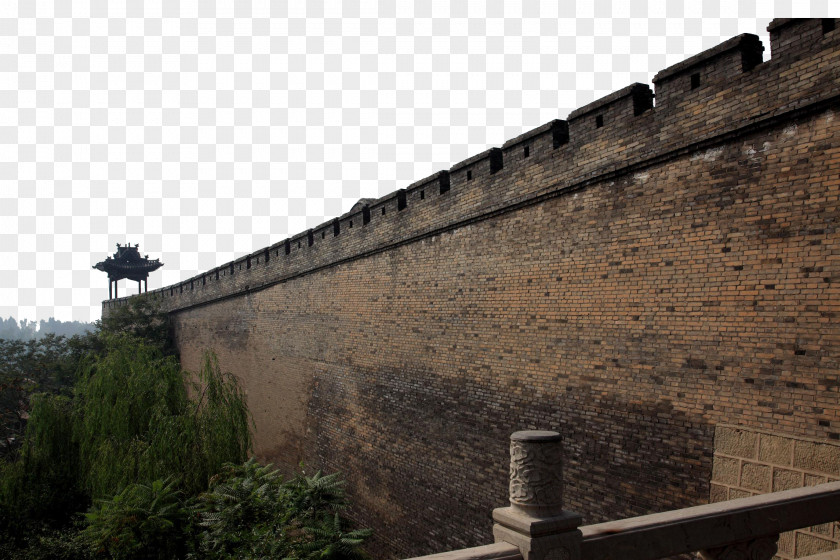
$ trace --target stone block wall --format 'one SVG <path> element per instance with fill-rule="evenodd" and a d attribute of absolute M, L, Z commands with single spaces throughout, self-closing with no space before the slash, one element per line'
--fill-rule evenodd
<path fill-rule="evenodd" d="M 715 449 L 710 490 L 710 502 L 716 502 L 766 493 L 810 486 L 840 480 L 840 442 L 820 440 L 732 425 L 718 425 L 715 431 Z M 780 538 L 778 557 L 787 560 L 840 549 L 840 523 L 830 523 L 783 534 Z"/>
<path fill-rule="evenodd" d="M 491 510 L 506 503 L 508 435 L 520 429 L 550 429 L 564 434 L 566 501 L 590 523 L 694 505 L 709 500 L 715 426 L 731 422 L 765 431 L 827 439 L 840 437 L 840 230 L 840 32 L 817 20 L 776 23 L 772 59 L 762 62 L 762 45 L 744 35 L 661 72 L 654 81 L 656 104 L 647 85 L 634 84 L 556 120 L 327 223 L 152 294 L 172 312 L 183 363 L 195 369 L 205 348 L 214 348 L 223 367 L 241 378 L 256 425 L 256 455 L 290 471 L 303 459 L 311 468 L 344 471 L 356 505 L 354 518 L 377 531 L 372 550 L 377 558 L 406 557 L 490 542 Z M 767 465 L 755 461 L 743 480 L 758 480 Z M 104 302 L 103 311 L 126 302 Z"/>

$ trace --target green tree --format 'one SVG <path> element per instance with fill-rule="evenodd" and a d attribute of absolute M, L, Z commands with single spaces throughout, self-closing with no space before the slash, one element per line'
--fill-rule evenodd
<path fill-rule="evenodd" d="M 78 443 L 83 484 L 93 498 L 100 499 L 113 495 L 133 481 L 148 481 L 177 475 L 185 492 L 197 493 L 206 488 L 209 479 L 225 462 L 245 460 L 251 444 L 250 421 L 244 396 L 234 377 L 221 372 L 214 354 L 206 353 L 196 380 L 182 370 L 173 356 L 164 356 L 161 350 L 129 336 L 115 336 L 108 341 L 107 352 L 84 367 L 77 386 L 74 437 Z M 188 386 L 200 397 L 192 401 L 188 395 Z"/>
<path fill-rule="evenodd" d="M 109 310 L 100 320 L 95 323 L 96 330 L 94 334 L 94 350 L 101 351 L 107 343 L 107 336 L 121 334 L 130 335 L 158 348 L 166 355 L 177 355 L 171 330 L 171 324 L 168 313 L 162 310 L 159 301 L 146 294 L 130 298 L 126 305 L 122 305 Z"/>
<path fill-rule="evenodd" d="M 61 525 L 75 512 L 86 507 L 89 501 L 79 487 L 78 452 L 72 436 L 72 402 L 68 397 L 55 395 L 37 394 L 32 397 L 32 421 L 27 426 L 23 445 L 18 459 L 13 462 L 0 462 L 0 529 L 15 530 L 33 519 L 52 525 Z"/>
<path fill-rule="evenodd" d="M 26 426 L 26 421 L 31 412 L 31 396 L 36 393 L 45 393 L 61 395 L 68 395 L 72 393 L 76 364 L 67 339 L 61 336 L 47 335 L 40 339 L 27 341 L 0 339 L 0 459 L 14 453 L 19 449 Z"/>

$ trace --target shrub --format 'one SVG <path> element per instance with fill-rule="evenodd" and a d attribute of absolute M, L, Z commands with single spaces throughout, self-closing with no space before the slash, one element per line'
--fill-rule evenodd
<path fill-rule="evenodd" d="M 272 466 L 262 466 L 252 459 L 241 466 L 226 465 L 220 475 L 214 478 L 208 491 L 200 495 L 194 508 L 199 514 L 200 531 L 195 558 L 221 559 L 244 558 L 284 558 L 350 560 L 365 558 L 359 547 L 372 532 L 368 530 L 348 531 L 346 522 L 339 513 L 347 504 L 342 481 L 337 474 L 322 476 L 320 472 L 310 478 L 302 473 L 285 483 Z"/>
<path fill-rule="evenodd" d="M 171 325 L 168 313 L 161 309 L 160 302 L 145 294 L 131 298 L 127 304 L 109 310 L 95 325 L 97 330 L 90 342 L 96 350 L 102 350 L 106 343 L 107 335 L 126 334 L 134 338 L 143 340 L 147 344 L 154 346 L 166 355 L 176 355 L 176 350 L 171 331 Z"/>
<path fill-rule="evenodd" d="M 97 506 L 86 516 L 89 524 L 82 533 L 82 540 L 98 555 L 106 555 L 117 560 L 148 559 L 167 559 L 184 557 L 189 515 L 182 502 L 182 494 L 176 487 L 174 479 L 158 479 L 150 484 L 132 483 L 111 499 L 98 501 Z"/>
<path fill-rule="evenodd" d="M 77 386 L 74 437 L 78 441 L 82 476 L 87 491 L 97 500 L 113 495 L 132 482 L 178 476 L 183 490 L 190 495 L 206 489 L 209 478 L 227 462 L 244 460 L 251 445 L 249 417 L 243 394 L 233 376 L 221 373 L 215 356 L 208 352 L 192 390 L 201 395 L 196 401 L 188 398 L 187 377 L 173 356 L 164 356 L 160 349 L 124 335 L 109 339 L 107 353 L 86 366 Z"/>
<path fill-rule="evenodd" d="M 253 458 L 241 466 L 226 464 L 219 475 L 212 479 L 209 490 L 198 497 L 194 510 L 199 514 L 198 554 L 195 558 L 218 559 L 252 555 L 268 555 L 279 558 L 286 546 L 282 528 L 289 522 L 289 513 L 283 500 L 284 490 L 282 478 L 271 466 L 261 466 Z"/>
<path fill-rule="evenodd" d="M 350 530 L 347 526 L 347 521 L 336 512 L 332 517 L 326 516 L 316 520 L 310 525 L 303 527 L 302 537 L 291 543 L 291 557 L 303 560 L 363 560 L 368 557 L 359 549 L 364 542 L 372 533 L 370 529 Z"/>
<path fill-rule="evenodd" d="M 7 540 L 0 541 L 0 558 L 7 560 L 93 560 L 94 557 L 79 537 L 79 528 L 73 525 L 60 529 L 56 529 L 43 525 L 31 524 L 17 541 Z"/>

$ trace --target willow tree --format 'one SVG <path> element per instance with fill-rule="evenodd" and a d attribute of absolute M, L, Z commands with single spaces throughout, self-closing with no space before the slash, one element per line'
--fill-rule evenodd
<path fill-rule="evenodd" d="M 184 372 L 174 357 L 164 355 L 160 348 L 132 337 L 116 336 L 108 340 L 106 352 L 83 367 L 76 389 L 73 436 L 78 445 L 80 470 L 83 486 L 94 499 L 112 496 L 130 483 L 177 476 L 185 493 L 197 493 L 206 487 L 209 479 L 224 463 L 244 461 L 251 446 L 250 419 L 242 392 L 233 376 L 222 373 L 214 354 L 206 352 L 201 370 L 194 376 Z"/>

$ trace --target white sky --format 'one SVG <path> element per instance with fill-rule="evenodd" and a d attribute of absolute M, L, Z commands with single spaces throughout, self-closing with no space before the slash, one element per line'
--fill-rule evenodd
<path fill-rule="evenodd" d="M 828 16 L 827 2 L 627 2 L 493 2 L 417 3 L 369 2 L 147 1 L 46 2 L 5 0 L 0 9 L 0 317 L 93 321 L 100 317 L 100 302 L 108 296 L 106 275 L 90 267 L 116 250 L 115 243 L 139 243 L 141 252 L 166 264 L 149 278 L 150 289 L 168 285 L 315 226 L 348 210 L 359 197 L 380 197 L 555 118 L 633 82 L 649 83 L 656 72 L 742 32 L 757 33 L 765 43 L 765 60 L 770 57 L 766 27 L 773 16 Z M 136 283 L 120 281 L 120 295 L 136 293 Z"/>

